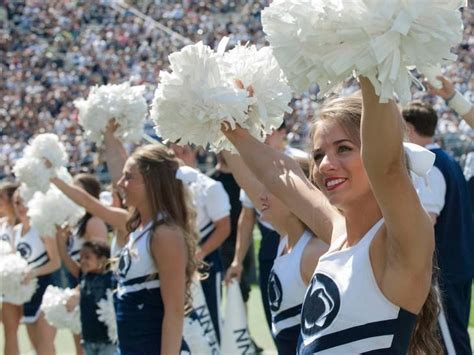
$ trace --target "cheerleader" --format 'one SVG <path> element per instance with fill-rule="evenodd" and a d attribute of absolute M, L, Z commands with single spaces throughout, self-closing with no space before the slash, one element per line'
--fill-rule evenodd
<path fill-rule="evenodd" d="M 79 253 L 85 241 L 98 240 L 105 242 L 107 241 L 107 228 L 104 222 L 100 219 L 87 212 L 74 228 L 72 233 L 65 238 L 57 238 L 59 253 L 68 270 L 75 267 L 72 265 L 68 265 L 69 262 L 79 266 Z M 93 197 L 98 198 L 101 190 L 100 183 L 93 175 L 87 174 L 79 174 L 74 177 L 74 185 L 81 188 Z M 82 354 L 81 342 L 81 335 L 73 333 L 73 337 L 77 355 Z M 68 272 L 67 276 L 69 287 L 74 289 L 78 284 L 78 279 Z"/>
<path fill-rule="evenodd" d="M 13 230 L 18 221 L 14 209 L 13 196 L 15 191 L 19 185 L 15 183 L 9 183 L 7 182 L 0 185 L 0 217 L 0 240 L 7 242 L 11 245 L 12 249 L 14 249 Z M 6 300 L 2 298 L 1 318 L 4 326 L 4 354 L 19 354 L 19 351 L 17 335 L 18 326 L 21 318 L 21 308 L 9 303 L 6 303 Z"/>
<path fill-rule="evenodd" d="M 280 200 L 270 193 L 266 189 L 259 181 L 254 178 L 239 156 L 224 152 L 226 160 L 234 175 L 241 187 L 249 192 L 252 197 L 260 190 L 258 205 L 261 221 L 272 225 L 281 237 L 268 279 L 267 294 L 268 307 L 271 313 L 271 330 L 279 355 L 292 354 L 296 352 L 300 329 L 302 305 L 307 288 L 319 259 L 328 249 L 328 244 L 313 235 L 307 228 Z M 226 277 L 227 282 L 233 277 L 240 278 L 239 268 L 230 269 Z"/>
<path fill-rule="evenodd" d="M 34 277 L 38 278 L 38 287 L 30 301 L 20 306 L 9 305 L 17 308 L 17 312 L 21 312 L 22 307 L 23 322 L 26 324 L 29 338 L 37 355 L 55 354 L 54 341 L 56 333 L 56 329 L 48 324 L 45 319 L 43 314 L 40 310 L 43 295 L 48 285 L 53 284 L 53 272 L 60 268 L 60 260 L 57 249 L 55 240 L 50 237 L 42 237 L 38 233 L 30 224 L 27 214 L 27 209 L 17 188 L 13 196 L 15 211 L 20 223 L 14 227 L 14 242 L 16 251 L 28 262 L 29 270 L 24 277 L 23 282 L 28 284 Z"/>
<path fill-rule="evenodd" d="M 127 230 L 129 235 L 125 245 L 120 252 L 117 274 L 118 284 L 116 296 L 116 309 L 119 351 L 122 355 L 142 353 L 151 354 L 175 354 L 186 347 L 182 339 L 185 304 L 189 304 L 190 292 L 189 288 L 197 263 L 195 259 L 195 235 L 193 222 L 193 213 L 187 198 L 187 188 L 176 176 L 180 165 L 172 152 L 159 146 L 148 145 L 137 149 L 127 160 L 118 184 L 124 203 L 131 208 L 130 213 L 123 209 L 106 206 L 96 199 L 86 194 L 80 189 L 55 178 L 52 182 L 75 201 L 81 200 L 83 206 L 87 205 L 87 210 L 119 230 Z"/>
<path fill-rule="evenodd" d="M 320 258 L 304 300 L 301 317 L 301 331 L 298 354 L 349 354 L 382 351 L 392 354 L 421 353 L 437 354 L 441 349 L 436 334 L 437 295 L 432 285 L 432 263 L 434 248 L 434 233 L 430 218 L 421 205 L 406 167 L 402 142 L 403 127 L 398 109 L 393 101 L 382 105 L 369 80 L 361 77 L 362 98 L 358 95 L 332 101 L 323 108 L 312 132 L 313 158 L 312 178 L 317 188 L 309 182 L 297 164 L 280 153 L 254 139 L 243 129 L 225 131 L 225 135 L 230 139 L 256 177 L 317 235 L 330 244 L 329 251 Z"/>

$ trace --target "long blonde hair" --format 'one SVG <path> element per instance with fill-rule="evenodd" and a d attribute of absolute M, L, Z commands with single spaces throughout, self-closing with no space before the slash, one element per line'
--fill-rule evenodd
<path fill-rule="evenodd" d="M 437 279 L 437 269 L 435 257 L 433 263 L 433 268 L 432 281 L 429 293 L 425 302 L 417 318 L 413 333 L 409 345 L 408 354 L 412 355 L 433 354 L 443 354 L 437 324 L 438 315 L 440 311 L 440 297 Z M 339 125 L 354 142 L 361 147 L 360 129 L 362 112 L 362 97 L 359 91 L 350 96 L 337 98 L 330 100 L 321 107 L 318 118 L 313 124 L 310 135 L 312 142 L 316 131 L 325 122 L 332 121 Z M 315 168 L 314 159 L 311 159 L 310 170 L 310 176 L 314 185 L 314 170 Z"/>
<path fill-rule="evenodd" d="M 139 171 L 142 175 L 144 180 L 153 218 L 154 228 L 163 224 L 179 228 L 183 233 L 187 251 L 186 278 L 186 291 L 185 298 L 187 308 L 191 304 L 192 298 L 190 289 L 192 280 L 198 266 L 198 262 L 195 256 L 197 242 L 196 219 L 196 213 L 192 206 L 190 195 L 186 185 L 180 180 L 175 177 L 180 164 L 172 151 L 164 147 L 157 145 L 147 145 L 137 149 L 130 157 L 136 162 Z M 137 229 L 142 221 L 139 213 L 136 208 L 132 208 L 130 217 L 127 222 L 127 230 L 131 232 Z"/>

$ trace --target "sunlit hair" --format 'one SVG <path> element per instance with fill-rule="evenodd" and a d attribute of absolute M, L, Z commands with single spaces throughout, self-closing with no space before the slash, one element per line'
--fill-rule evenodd
<path fill-rule="evenodd" d="M 357 146 L 361 147 L 361 138 L 360 131 L 362 111 L 362 97 L 360 91 L 346 97 L 340 97 L 327 101 L 321 108 L 319 112 L 319 116 L 314 122 L 310 132 L 311 143 L 313 142 L 316 133 L 329 127 L 328 124 L 338 124 L 345 132 L 348 136 Z M 431 354 L 442 354 L 442 349 L 439 337 L 437 322 L 438 315 L 440 311 L 440 298 L 437 283 L 436 260 L 433 260 L 433 273 L 430 291 L 426 300 L 420 312 L 417 317 L 417 321 L 409 345 L 408 354 L 412 355 Z M 315 168 L 314 159 L 311 159 L 310 175 L 312 182 L 316 185 L 314 179 L 314 170 Z"/>
<path fill-rule="evenodd" d="M 180 180 L 175 177 L 178 169 L 180 165 L 179 161 L 171 150 L 159 145 L 147 145 L 137 149 L 130 157 L 137 165 L 139 171 L 143 177 L 144 183 L 146 187 L 146 193 L 153 218 L 154 227 L 164 224 L 169 226 L 178 227 L 183 233 L 187 249 L 186 280 L 186 306 L 190 306 L 191 298 L 190 286 L 198 264 L 195 254 L 196 249 L 197 235 L 195 224 L 196 218 L 196 213 L 192 206 L 191 197 L 186 185 Z M 127 230 L 131 232 L 137 229 L 140 225 L 142 221 L 139 213 L 136 208 L 132 208 L 130 217 L 127 223 Z"/>

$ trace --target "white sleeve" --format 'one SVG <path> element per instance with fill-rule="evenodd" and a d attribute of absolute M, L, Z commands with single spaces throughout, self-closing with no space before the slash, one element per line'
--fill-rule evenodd
<path fill-rule="evenodd" d="M 250 209 L 253 209 L 254 207 L 253 203 L 252 202 L 246 193 L 243 189 L 241 189 L 239 198 L 241 202 L 243 207 Z"/>
<path fill-rule="evenodd" d="M 209 217 L 212 221 L 216 221 L 230 215 L 230 211 L 231 207 L 228 195 L 223 186 L 221 182 L 215 181 L 215 183 L 211 185 L 207 188 L 206 195 L 206 200 L 205 204 L 207 212 Z"/>
<path fill-rule="evenodd" d="M 427 211 L 439 215 L 444 206 L 445 202 L 446 187 L 446 183 L 445 179 L 440 170 L 436 167 L 432 167 L 432 168 L 427 175 L 426 179 L 422 178 L 415 178 L 415 187 L 417 191 L 418 195 L 423 206 Z"/>

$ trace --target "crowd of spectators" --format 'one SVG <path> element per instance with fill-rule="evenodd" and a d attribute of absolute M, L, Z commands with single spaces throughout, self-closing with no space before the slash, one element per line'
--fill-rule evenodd
<path fill-rule="evenodd" d="M 217 1 L 199 0 L 167 1 L 138 0 L 119 3 L 113 1 L 63 0 L 28 0 L 4 2 L 0 12 L 0 23 L 3 40 L 1 65 L 2 75 L 0 114 L 0 179 L 11 176 L 13 163 L 20 157 L 28 140 L 35 134 L 49 132 L 57 133 L 65 145 L 70 156 L 70 169 L 74 172 L 85 170 L 101 173 L 105 169 L 97 148 L 83 136 L 73 103 L 75 99 L 86 96 L 90 86 L 129 80 L 134 84 L 147 84 L 148 101 L 152 97 L 160 70 L 168 68 L 167 56 L 188 43 L 200 40 L 214 47 L 223 36 L 229 36 L 231 45 L 241 41 L 264 45 L 265 40 L 260 21 L 260 11 L 268 5 L 268 1 L 221 0 Z M 473 61 L 474 27 L 474 9 L 472 5 L 462 11 L 465 24 L 464 40 L 457 49 L 460 60 L 444 69 L 461 93 L 473 101 L 474 97 Z M 474 131 L 460 124 L 457 116 L 438 98 L 431 97 L 441 117 L 439 136 L 447 148 L 462 160 L 463 154 L 473 149 Z M 292 100 L 293 112 L 285 118 L 290 129 L 288 139 L 292 145 L 302 146 L 318 107 L 316 85 L 305 94 Z M 354 91 L 354 80 L 348 80 L 340 89 L 346 92 Z M 146 16 L 137 16 L 137 12 L 126 10 L 129 5 Z M 169 31 L 164 31 L 159 26 L 166 26 Z"/>

